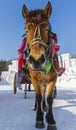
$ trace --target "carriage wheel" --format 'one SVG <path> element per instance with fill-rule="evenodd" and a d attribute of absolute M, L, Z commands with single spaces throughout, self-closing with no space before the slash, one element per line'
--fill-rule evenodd
<path fill-rule="evenodd" d="M 14 80 L 14 87 L 13 85 L 14 91 L 14 93 L 15 95 L 17 90 L 16 85 L 16 75 L 15 73 Z"/>
<path fill-rule="evenodd" d="M 14 86 L 14 94 L 16 94 L 17 90 L 15 83 Z"/>
<path fill-rule="evenodd" d="M 25 87 L 24 94 L 24 98 L 26 98 L 27 94 L 27 83 L 25 83 Z"/>

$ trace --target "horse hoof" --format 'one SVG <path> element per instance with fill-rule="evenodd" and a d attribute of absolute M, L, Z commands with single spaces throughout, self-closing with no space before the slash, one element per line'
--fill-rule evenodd
<path fill-rule="evenodd" d="M 44 122 L 42 121 L 36 121 L 36 123 L 35 127 L 41 129 L 45 127 Z"/>
<path fill-rule="evenodd" d="M 56 125 L 54 125 L 48 124 L 47 130 L 57 130 L 57 129 Z"/>

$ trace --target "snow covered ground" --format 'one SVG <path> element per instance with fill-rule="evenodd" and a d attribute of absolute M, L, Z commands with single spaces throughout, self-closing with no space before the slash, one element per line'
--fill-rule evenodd
<path fill-rule="evenodd" d="M 9 84 L 6 82 L 0 82 L 0 130 L 39 130 L 35 128 L 35 118 L 36 114 L 33 110 L 35 98 L 34 92 L 27 92 L 27 97 L 25 100 L 24 95 L 24 91 L 22 90 L 18 90 L 16 95 L 13 94 L 13 89 L 10 84 Z M 57 85 L 57 96 L 55 100 L 54 101 L 53 108 L 54 112 L 54 116 L 57 124 L 57 130 L 76 130 L 76 84 L 71 85 L 70 88 L 67 84 L 66 87 L 63 86 L 64 84 L 62 86 L 58 86 L 58 83 Z M 45 122 L 45 128 L 42 130 L 46 130 L 47 126 L 46 121 Z"/>

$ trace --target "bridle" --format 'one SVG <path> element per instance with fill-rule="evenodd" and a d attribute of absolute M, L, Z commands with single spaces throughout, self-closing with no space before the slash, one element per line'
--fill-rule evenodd
<path fill-rule="evenodd" d="M 54 61 L 57 62 L 56 58 L 54 57 L 56 52 L 54 52 L 54 54 L 52 56 L 53 51 L 52 48 L 53 48 L 53 45 L 54 45 L 54 47 L 56 46 L 53 44 L 53 42 L 51 42 L 50 38 L 51 38 L 51 35 L 49 35 L 49 34 L 51 34 L 51 29 L 49 28 L 49 23 L 48 22 L 42 22 L 39 24 L 36 25 L 35 23 L 31 23 L 30 22 L 25 25 L 28 26 L 29 24 L 32 24 L 36 26 L 33 39 L 31 41 L 28 47 L 28 54 L 29 54 L 29 51 L 31 49 L 31 47 L 37 44 L 44 46 L 45 49 L 45 57 L 47 62 L 49 60 L 50 64 L 52 65 L 55 72 L 58 73 L 57 70 L 55 69 L 55 67 L 54 67 Z M 41 38 L 40 27 L 42 24 L 47 23 L 48 24 L 48 43 L 46 43 L 42 40 L 42 38 Z M 38 37 L 36 37 L 36 33 L 38 32 Z M 43 72 L 43 71 L 40 71 L 40 72 Z M 52 39 L 53 41 L 54 39 Z M 55 48 L 54 48 L 55 49 Z M 55 51 L 55 50 L 54 50 Z"/>
<path fill-rule="evenodd" d="M 38 44 L 43 45 L 45 48 L 49 46 L 45 43 L 44 42 L 41 37 L 40 30 L 40 26 L 45 23 L 48 23 L 46 22 L 41 22 L 41 23 L 36 25 L 35 23 L 27 23 L 26 27 L 27 26 L 30 24 L 32 24 L 36 26 L 34 34 L 34 38 L 32 39 L 28 48 L 29 50 L 33 45 Z M 36 37 L 36 34 L 38 30 L 38 37 Z"/>

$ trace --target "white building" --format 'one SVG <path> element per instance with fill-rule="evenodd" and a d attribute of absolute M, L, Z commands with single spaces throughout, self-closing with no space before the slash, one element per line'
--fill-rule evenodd
<path fill-rule="evenodd" d="M 72 87 L 76 87 L 75 85 L 76 83 L 76 58 L 71 58 L 70 54 L 68 53 L 64 54 L 63 54 L 60 56 L 61 60 L 60 60 L 62 64 L 62 67 L 65 67 L 65 70 L 63 74 L 59 77 L 58 78 L 56 85 L 56 86 L 60 86 L 61 87 L 66 86 L 64 87 L 68 86 L 68 90 L 70 86 Z"/>
<path fill-rule="evenodd" d="M 76 58 L 72 58 L 71 61 L 71 66 L 73 70 L 75 73 L 76 75 Z"/>
<path fill-rule="evenodd" d="M 12 64 L 8 66 L 8 71 L 13 71 L 18 72 L 18 60 L 12 60 Z"/>
<path fill-rule="evenodd" d="M 76 66 L 76 58 L 72 58 L 71 60 L 70 58 L 71 64 L 71 66 L 74 67 Z"/>
<path fill-rule="evenodd" d="M 56 85 L 59 86 L 61 83 L 63 86 L 64 83 L 69 84 L 68 86 L 73 84 L 74 80 L 76 83 L 76 59 L 75 58 L 71 58 L 70 54 L 68 53 L 64 54 L 62 54 L 62 55 L 58 57 L 59 61 L 60 68 L 61 67 L 65 67 L 65 69 L 66 69 L 62 75 L 63 76 L 58 77 L 58 80 Z M 4 72 L 6 71 L 2 72 L 1 78 L 2 76 L 2 80 L 6 80 L 7 81 L 11 84 L 13 85 L 15 73 L 18 72 L 18 60 L 13 60 L 11 65 L 8 66 L 8 71 Z"/>
<path fill-rule="evenodd" d="M 70 61 L 71 57 L 69 53 L 65 53 L 67 54 L 63 54 L 61 55 L 62 61 L 62 66 L 66 68 L 67 70 L 67 68 L 71 67 L 71 59 Z"/>
<path fill-rule="evenodd" d="M 7 81 L 11 84 L 13 85 L 15 73 L 18 72 L 18 60 L 12 60 L 12 64 L 8 66 L 8 71 L 3 71 L 1 75 L 1 80 L 3 80 Z"/>

